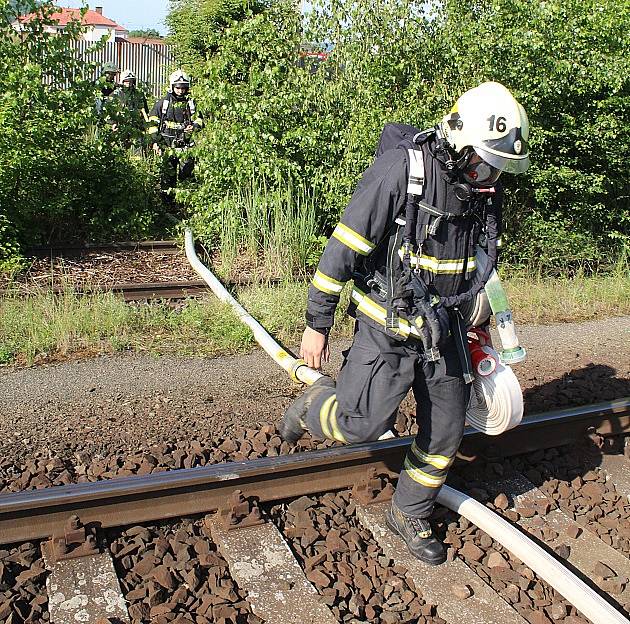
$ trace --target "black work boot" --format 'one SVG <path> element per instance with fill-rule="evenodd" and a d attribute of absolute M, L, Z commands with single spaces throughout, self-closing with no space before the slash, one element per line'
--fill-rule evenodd
<path fill-rule="evenodd" d="M 391 506 L 386 512 L 386 523 L 390 529 L 404 540 L 410 552 L 418 559 L 430 565 L 438 565 L 446 561 L 446 552 L 443 544 L 434 537 L 428 519 L 414 518 L 403 514 L 392 501 Z"/>
<path fill-rule="evenodd" d="M 304 419 L 313 400 L 327 388 L 334 388 L 335 384 L 334 380 L 327 376 L 322 376 L 308 388 L 287 409 L 278 427 L 279 432 L 282 439 L 288 442 L 294 443 L 303 435 L 306 430 Z"/>

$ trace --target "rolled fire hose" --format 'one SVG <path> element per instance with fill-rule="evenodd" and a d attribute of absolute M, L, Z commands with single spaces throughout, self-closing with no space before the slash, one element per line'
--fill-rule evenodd
<path fill-rule="evenodd" d="M 629 624 L 623 616 L 579 579 L 547 553 L 496 514 L 470 497 L 443 484 L 438 497 L 438 502 L 465 517 L 500 543 L 551 585 L 595 624 Z M 259 323 L 236 301 L 211 272 L 197 257 L 191 230 L 186 230 L 185 237 L 186 255 L 192 266 L 210 287 L 218 298 L 231 306 L 243 323 L 250 327 L 258 343 L 293 379 L 310 385 L 323 375 L 307 366 L 303 361 L 296 358 L 280 347 Z M 501 369 L 512 371 L 499 363 L 493 374 Z M 481 391 L 490 394 L 491 390 L 484 387 Z M 487 423 L 480 422 L 478 427 L 485 427 Z M 488 380 L 489 376 L 479 377 Z"/>
<path fill-rule="evenodd" d="M 484 377 L 476 374 L 471 395 L 471 403 L 467 415 L 467 420 L 470 425 L 482 432 L 491 435 L 496 435 L 519 424 L 523 411 L 522 396 L 518 382 L 509 368 L 499 363 L 492 374 Z M 204 264 L 199 259 L 196 254 L 191 230 L 187 229 L 185 233 L 185 248 L 187 257 L 191 265 L 209 286 L 218 298 L 232 307 L 241 321 L 251 329 L 257 342 L 294 380 L 310 385 L 323 375 L 307 366 L 304 361 L 293 356 L 280 346 L 262 326 L 243 308 Z"/>
<path fill-rule="evenodd" d="M 603 598 L 551 555 L 520 531 L 484 505 L 464 494 L 444 484 L 438 495 L 437 501 L 457 513 L 465 517 L 502 545 L 562 595 L 594 624 L 628 624 L 628 620 Z"/>
<path fill-rule="evenodd" d="M 521 421 L 523 414 L 523 396 L 519 382 L 511 368 L 502 362 L 498 353 L 488 345 L 481 348 L 495 364 L 494 370 L 487 374 L 481 374 L 476 370 L 472 384 L 471 395 L 466 415 L 466 422 L 474 428 L 488 435 L 498 435 L 518 425 Z"/>

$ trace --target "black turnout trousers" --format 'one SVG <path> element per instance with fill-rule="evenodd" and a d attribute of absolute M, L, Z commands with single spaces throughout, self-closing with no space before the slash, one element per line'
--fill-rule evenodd
<path fill-rule="evenodd" d="M 411 388 L 417 404 L 416 415 L 419 431 L 405 459 L 394 497 L 394 503 L 408 516 L 426 518 L 431 514 L 435 501 L 462 439 L 470 390 L 463 380 L 462 369 L 455 344 L 451 336 L 441 350 L 442 358 L 436 362 L 426 362 L 421 345 L 412 339 L 402 343 L 359 320 L 356 325 L 354 340 L 349 350 L 344 353 L 344 361 L 337 380 L 336 388 L 325 389 L 311 404 L 305 419 L 308 430 L 316 436 L 351 443 L 375 440 L 394 426 L 400 404 Z"/>

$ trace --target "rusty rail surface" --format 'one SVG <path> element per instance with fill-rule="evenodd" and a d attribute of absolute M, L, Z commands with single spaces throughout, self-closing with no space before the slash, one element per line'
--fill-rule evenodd
<path fill-rule="evenodd" d="M 84 525 L 111 527 L 211 512 L 225 505 L 227 498 L 237 489 L 263 503 L 351 487 L 362 479 L 371 467 L 381 474 L 397 474 L 412 437 L 394 439 L 240 462 L 223 463 L 202 467 L 88 483 L 82 483 L 24 492 L 0 495 L 0 545 L 47 537 L 62 533 L 69 516 L 77 514 Z M 528 416 L 521 425 L 496 439 L 467 428 L 461 452 L 469 457 L 499 454 L 505 456 L 577 442 L 591 432 L 606 436 L 630 433 L 630 396 L 615 401 Z"/>

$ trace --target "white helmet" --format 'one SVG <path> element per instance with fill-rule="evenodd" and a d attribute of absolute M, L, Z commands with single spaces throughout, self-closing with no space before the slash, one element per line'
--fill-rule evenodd
<path fill-rule="evenodd" d="M 131 70 L 127 69 L 122 72 L 120 79 L 120 82 L 123 83 L 126 81 L 133 80 L 134 82 L 137 80 L 136 76 Z"/>
<path fill-rule="evenodd" d="M 170 90 L 173 91 L 173 89 L 176 85 L 179 86 L 190 87 L 190 77 L 187 73 L 180 69 L 178 69 L 172 73 L 169 78 Z"/>
<path fill-rule="evenodd" d="M 445 138 L 456 153 L 463 154 L 466 148 L 472 148 L 482 160 L 499 171 L 505 171 L 509 173 L 524 173 L 529 165 L 529 123 L 525 110 L 505 86 L 496 82 L 485 82 L 463 94 L 457 101 L 449 114 L 444 117 L 441 123 L 441 128 Z"/>

